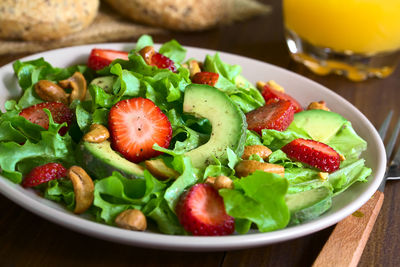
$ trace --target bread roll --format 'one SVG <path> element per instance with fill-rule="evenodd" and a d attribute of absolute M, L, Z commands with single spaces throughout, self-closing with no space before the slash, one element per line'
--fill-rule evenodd
<path fill-rule="evenodd" d="M 91 23 L 97 14 L 99 4 L 99 0 L 21 0 L 0 0 L 0 38 L 15 39 L 32 40 L 43 41 L 61 38 L 71 33 L 79 31 L 83 29 Z"/>
<path fill-rule="evenodd" d="M 212 27 L 224 19 L 231 7 L 233 0 L 146 0 L 104 0 L 108 3 L 117 11 L 126 16 L 136 21 L 151 25 L 158 26 L 175 30 L 201 30 Z"/>

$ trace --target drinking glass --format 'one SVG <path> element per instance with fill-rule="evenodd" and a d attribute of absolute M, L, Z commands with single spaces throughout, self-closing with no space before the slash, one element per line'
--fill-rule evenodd
<path fill-rule="evenodd" d="M 393 72 L 400 58 L 400 0 L 283 0 L 283 11 L 286 40 L 292 59 L 302 63 L 315 73 L 323 75 L 333 73 L 343 75 L 354 81 L 361 81 L 371 77 L 385 78 Z"/>

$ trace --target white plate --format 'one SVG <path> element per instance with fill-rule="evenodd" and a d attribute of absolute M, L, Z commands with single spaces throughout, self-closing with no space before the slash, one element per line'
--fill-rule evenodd
<path fill-rule="evenodd" d="M 333 199 L 333 204 L 330 210 L 318 218 L 303 224 L 267 233 L 253 232 L 249 234 L 218 237 L 173 236 L 156 233 L 129 231 L 109 226 L 85 219 L 66 210 L 57 204 L 42 198 L 12 183 L 3 177 L 0 178 L 0 192 L 5 196 L 22 207 L 46 219 L 76 231 L 99 238 L 136 246 L 176 250 L 209 251 L 246 248 L 270 244 L 304 236 L 328 227 L 338 222 L 358 209 L 371 197 L 378 187 L 383 177 L 386 163 L 384 147 L 376 130 L 364 115 L 345 99 L 321 85 L 301 76 L 284 69 L 262 62 L 239 56 L 226 53 L 220 53 L 223 60 L 231 64 L 238 64 L 242 66 L 244 75 L 252 82 L 273 79 L 281 85 L 304 106 L 313 101 L 325 100 L 328 106 L 351 121 L 358 134 L 368 142 L 368 150 L 363 154 L 367 165 L 372 168 L 372 173 L 367 183 L 357 183 L 343 193 Z M 54 66 L 65 67 L 74 64 L 86 62 L 91 49 L 95 47 L 129 51 L 134 44 L 121 43 L 79 46 L 54 50 L 37 54 L 27 57 L 21 60 L 31 60 L 42 56 Z M 18 97 L 20 93 L 11 63 L 0 68 L 0 105 L 3 111 L 4 102 L 8 99 Z M 206 54 L 214 54 L 216 51 L 187 47 L 189 57 L 203 59 Z"/>

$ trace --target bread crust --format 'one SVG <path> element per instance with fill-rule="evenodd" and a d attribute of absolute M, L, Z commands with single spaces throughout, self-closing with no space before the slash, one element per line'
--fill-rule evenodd
<path fill-rule="evenodd" d="M 129 18 L 135 21 L 155 26 L 176 30 L 186 31 L 191 30 L 203 30 L 211 27 L 222 21 L 227 14 L 230 8 L 231 0 L 222 0 L 220 1 L 212 0 L 130 0 L 104 0 L 117 11 Z"/>
<path fill-rule="evenodd" d="M 55 39 L 59 39 L 68 34 L 82 30 L 92 22 L 97 14 L 99 5 L 99 0 L 82 0 L 78 1 L 72 0 L 0 0 L 0 38 L 29 40 L 30 41 L 46 41 Z"/>

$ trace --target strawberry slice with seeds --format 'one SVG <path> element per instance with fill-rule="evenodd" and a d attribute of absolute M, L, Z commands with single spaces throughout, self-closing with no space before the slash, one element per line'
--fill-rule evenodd
<path fill-rule="evenodd" d="M 162 154 L 152 148 L 155 143 L 164 148 L 168 148 L 172 135 L 172 129 L 171 124 L 167 117 L 151 100 L 139 97 L 120 101 L 111 108 L 108 119 L 112 146 L 115 150 L 122 154 L 127 159 L 136 163 L 156 156 Z"/>
<path fill-rule="evenodd" d="M 323 143 L 313 140 L 299 138 L 294 140 L 280 149 L 285 152 L 289 158 L 305 163 L 311 166 L 326 172 L 330 173 L 336 171 L 340 166 L 340 155 L 331 147 Z"/>
<path fill-rule="evenodd" d="M 74 119 L 74 114 L 72 110 L 63 103 L 55 102 L 44 102 L 29 107 L 22 110 L 19 115 L 25 118 L 31 122 L 37 124 L 41 126 L 47 130 L 49 126 L 49 118 L 43 109 L 48 109 L 51 113 L 53 119 L 55 123 L 61 124 L 65 122 L 69 125 L 61 128 L 59 132 L 60 135 L 65 135 Z"/>
<path fill-rule="evenodd" d="M 64 166 L 58 163 L 49 163 L 44 165 L 38 166 L 32 169 L 24 179 L 22 183 L 23 188 L 24 187 L 32 187 L 37 186 L 48 181 L 61 178 L 66 176 L 67 170 Z"/>
<path fill-rule="evenodd" d="M 146 46 L 139 51 L 139 54 L 142 56 L 144 60 L 148 65 L 155 66 L 161 69 L 168 69 L 172 71 L 172 72 L 176 72 L 177 70 L 174 61 L 167 57 L 155 51 L 153 46 Z"/>
<path fill-rule="evenodd" d="M 294 107 L 290 101 L 282 100 L 278 100 L 277 102 L 273 101 L 261 107 L 246 114 L 246 118 L 248 125 L 248 129 L 255 131 L 260 134 L 262 129 L 272 129 L 280 131 L 284 131 L 289 125 L 293 120 L 294 116 Z"/>
<path fill-rule="evenodd" d="M 206 84 L 211 86 L 215 86 L 219 78 L 219 74 L 218 73 L 210 72 L 197 72 L 192 78 L 192 82 L 198 84 Z"/>
<path fill-rule="evenodd" d="M 218 193 L 210 184 L 196 184 L 186 193 L 182 196 L 180 201 L 177 206 L 177 214 L 180 222 L 186 231 L 198 236 L 213 236 L 228 235 L 234 233 L 234 218 L 230 216 L 226 213 L 222 197 Z"/>
<path fill-rule="evenodd" d="M 272 88 L 272 87 L 267 84 L 263 86 L 262 93 L 262 94 L 267 104 L 273 102 L 270 100 L 276 100 L 274 101 L 282 100 L 286 100 L 291 102 L 295 108 L 295 113 L 302 111 L 303 109 L 299 102 L 295 99 L 289 95 L 283 92 L 281 92 Z"/>
<path fill-rule="evenodd" d="M 99 49 L 93 48 L 95 49 L 92 49 L 91 53 L 88 59 L 88 64 L 87 62 L 88 67 L 94 70 L 99 70 L 109 65 L 113 60 L 118 59 L 128 60 L 128 53 L 129 52 L 106 49 Z"/>
<path fill-rule="evenodd" d="M 157 52 L 155 52 L 151 59 L 151 64 L 152 66 L 156 66 L 161 69 L 168 69 L 172 71 L 172 72 L 176 72 L 177 70 L 177 68 L 175 66 L 174 61 L 173 61 L 167 57 Z"/>

